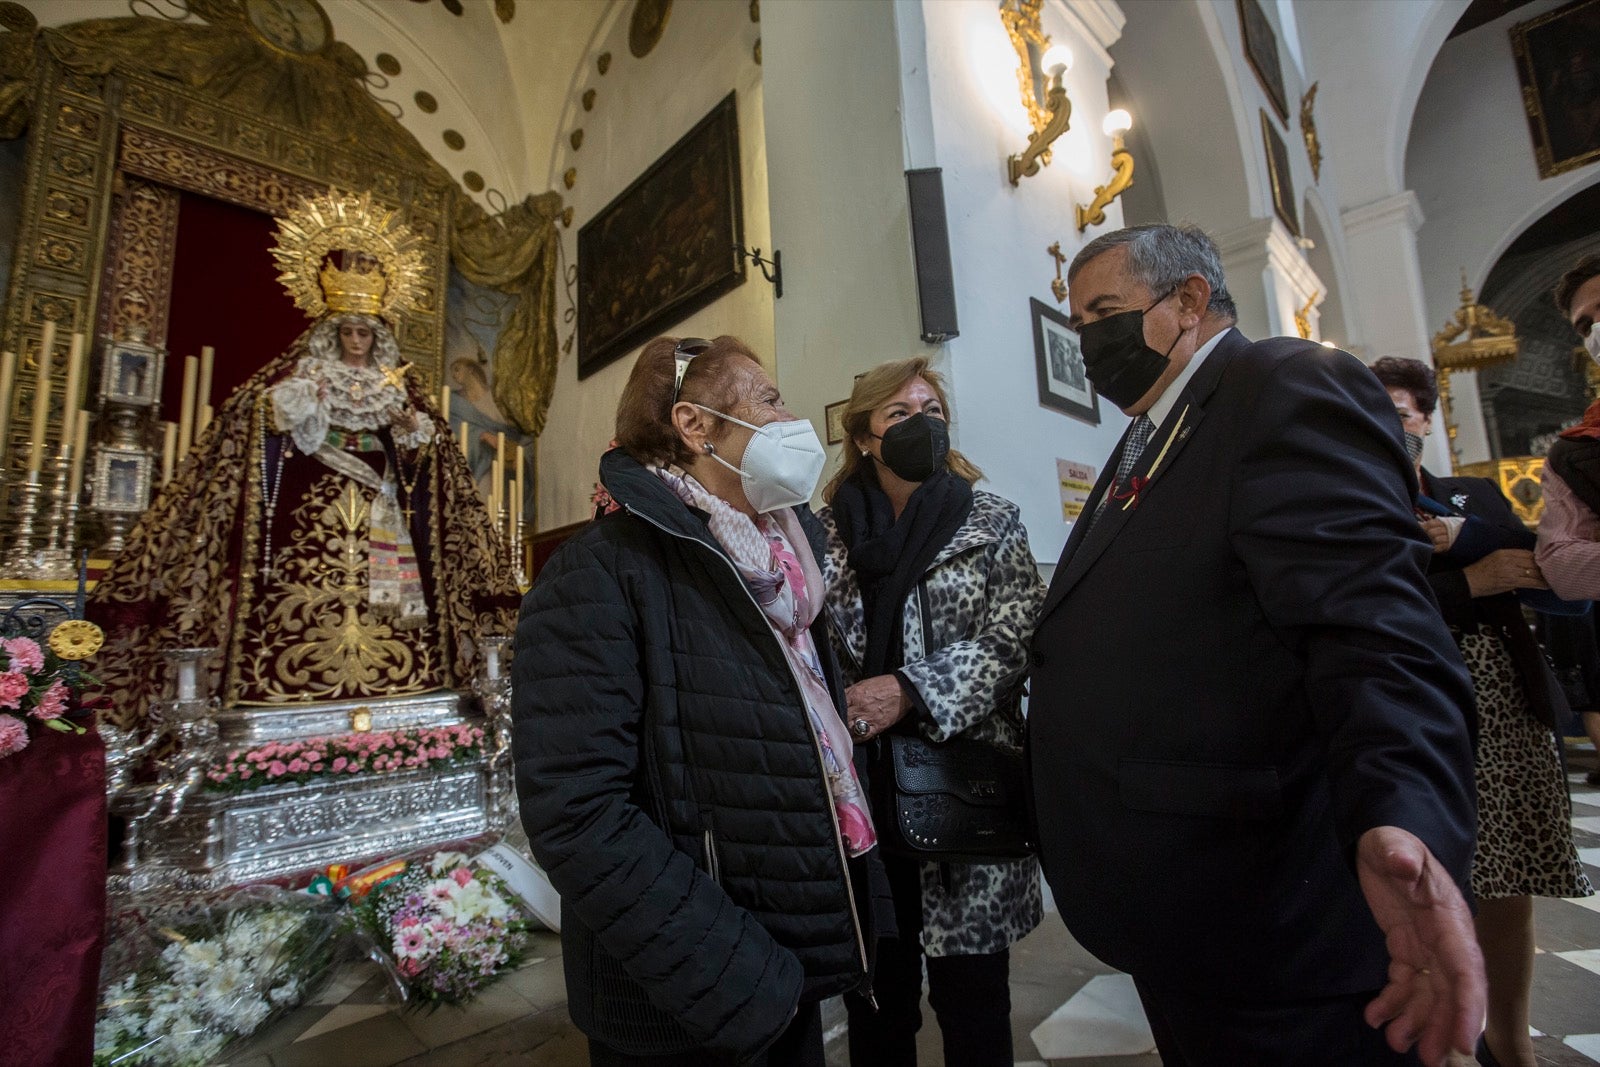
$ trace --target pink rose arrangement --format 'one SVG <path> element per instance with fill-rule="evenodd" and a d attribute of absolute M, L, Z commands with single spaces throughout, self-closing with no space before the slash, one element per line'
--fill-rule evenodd
<path fill-rule="evenodd" d="M 427 861 L 410 864 L 401 874 L 383 882 L 351 910 L 356 924 L 388 958 L 409 1002 L 417 1005 L 460 1004 L 471 1000 L 481 989 L 518 964 L 528 948 L 530 924 L 513 901 L 503 881 L 491 871 L 473 868 L 464 853 L 440 852 Z"/>
<path fill-rule="evenodd" d="M 70 710 L 74 686 L 90 680 L 74 662 L 61 659 L 30 637 L 0 638 L 0 759 L 21 751 L 29 745 L 29 724 L 69 733 L 85 733 L 84 729 L 63 717 Z"/>
<path fill-rule="evenodd" d="M 471 760 L 483 752 L 484 731 L 481 726 L 461 723 L 435 727 L 420 727 L 267 743 L 228 752 L 222 763 L 208 771 L 206 789 L 235 793 L 288 782 L 303 783 L 317 779 L 367 773 L 388 773 L 445 766 Z"/>

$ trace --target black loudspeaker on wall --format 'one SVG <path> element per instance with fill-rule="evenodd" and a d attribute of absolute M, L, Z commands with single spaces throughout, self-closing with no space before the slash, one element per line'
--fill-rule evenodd
<path fill-rule="evenodd" d="M 941 167 L 907 170 L 910 215 L 921 322 L 921 337 L 925 342 L 937 344 L 959 335 Z"/>

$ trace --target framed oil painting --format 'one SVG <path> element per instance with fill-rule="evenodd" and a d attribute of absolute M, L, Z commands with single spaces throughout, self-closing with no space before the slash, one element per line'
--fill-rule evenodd
<path fill-rule="evenodd" d="M 1600 0 L 1578 0 L 1511 28 L 1510 36 L 1540 177 L 1549 178 L 1600 160 L 1600 15 Z"/>
<path fill-rule="evenodd" d="M 1080 337 L 1060 313 L 1036 299 L 1030 298 L 1040 404 L 1094 425 L 1100 424 L 1097 393 L 1087 376 Z"/>
<path fill-rule="evenodd" d="M 1237 0 L 1245 53 L 1250 65 L 1281 121 L 1287 122 L 1288 116 L 1287 100 L 1276 34 L 1259 0 Z"/>
<path fill-rule="evenodd" d="M 1270 119 L 1265 110 L 1260 110 L 1263 137 L 1274 209 L 1278 217 L 1293 236 L 1300 237 L 1296 199 L 1293 185 L 1288 151 L 1276 125 Z"/>
<path fill-rule="evenodd" d="M 745 268 L 736 250 L 743 242 L 738 133 L 735 94 L 731 93 L 618 196 L 580 229 L 578 240 L 578 375 L 581 380 L 745 282 Z"/>

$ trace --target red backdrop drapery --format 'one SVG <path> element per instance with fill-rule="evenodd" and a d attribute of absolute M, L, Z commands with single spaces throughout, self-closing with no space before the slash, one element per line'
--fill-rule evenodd
<path fill-rule="evenodd" d="M 167 344 L 169 356 L 162 397 L 162 418 L 178 422 L 185 355 L 198 356 L 204 344 L 216 348 L 210 404 L 218 409 L 234 389 L 268 361 L 283 353 L 310 322 L 276 280 L 278 271 L 270 254 L 276 229 L 273 216 L 188 192 L 181 193 Z"/>

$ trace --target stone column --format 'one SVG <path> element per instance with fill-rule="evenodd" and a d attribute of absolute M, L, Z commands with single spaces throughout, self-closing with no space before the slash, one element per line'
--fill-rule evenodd
<path fill-rule="evenodd" d="M 1368 345 L 1363 357 L 1370 362 L 1386 355 L 1431 361 L 1430 334 L 1416 236 L 1424 218 L 1415 194 L 1409 190 L 1347 210 L 1342 214 L 1353 307 Z M 1457 444 L 1465 462 L 1488 457 L 1475 374 L 1459 374 L 1451 378 L 1452 411 L 1459 430 Z M 1434 431 L 1424 450 L 1424 466 L 1441 474 L 1453 470 L 1442 413 L 1435 413 Z"/>
<path fill-rule="evenodd" d="M 1294 315 L 1310 301 L 1312 305 L 1307 313 L 1313 338 L 1319 338 L 1317 305 L 1327 296 L 1327 287 L 1312 268 L 1293 238 L 1276 218 L 1253 221 L 1240 229 L 1216 237 L 1230 291 L 1238 308 L 1240 330 L 1254 339 L 1275 336 L 1298 336 Z"/>

